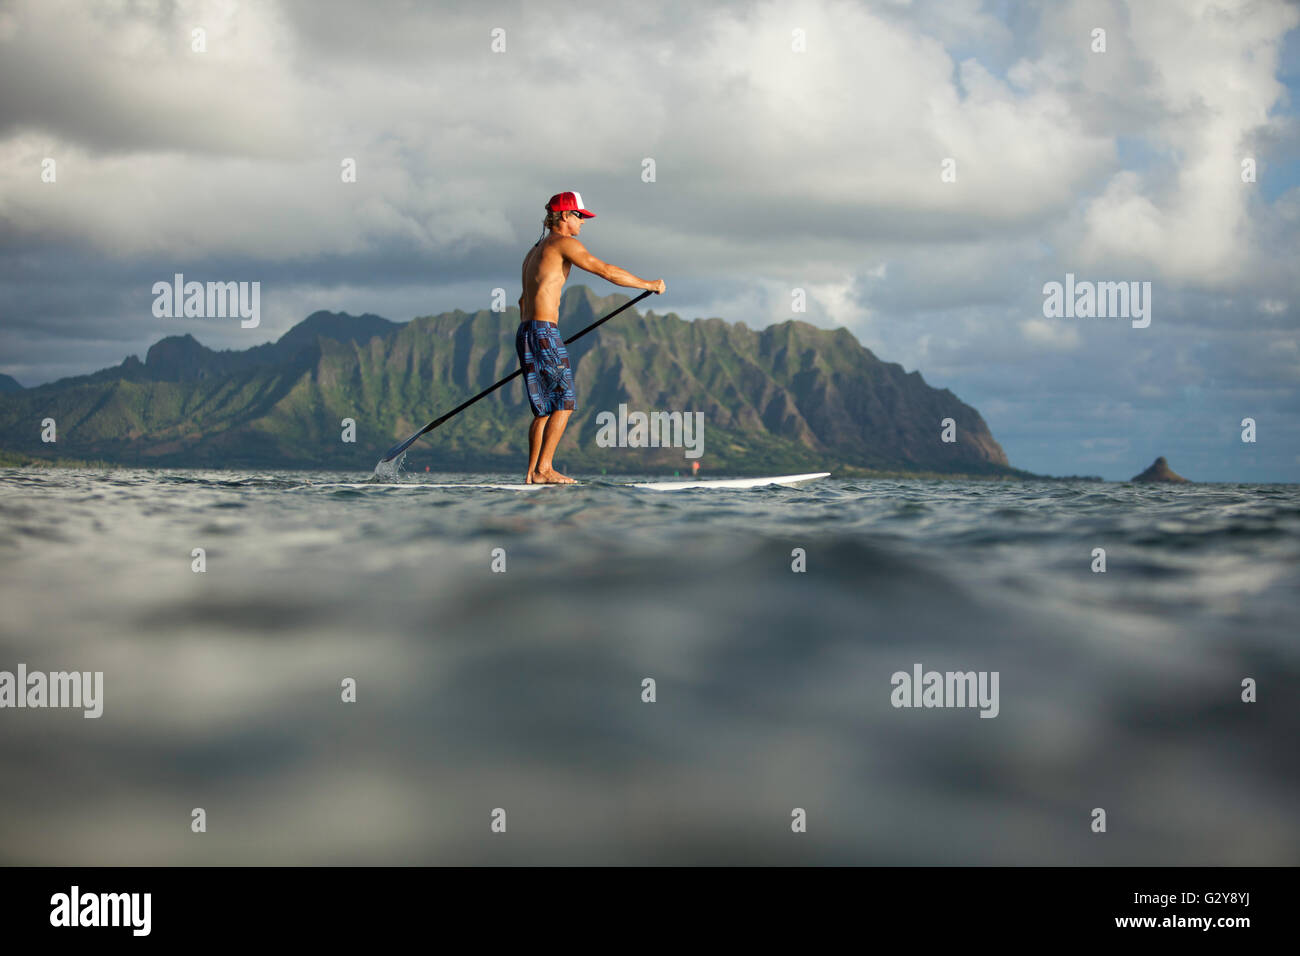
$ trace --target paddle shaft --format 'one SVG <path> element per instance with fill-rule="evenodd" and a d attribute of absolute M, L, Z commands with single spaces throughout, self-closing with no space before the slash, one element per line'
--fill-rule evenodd
<path fill-rule="evenodd" d="M 522 374 L 522 367 L 445 414 L 429 423 L 409 438 L 390 449 L 381 462 L 392 461 L 420 437 L 439 426 L 473 404 Z M 564 341 L 565 346 L 570 344 L 652 293 L 652 290 L 646 290 L 640 295 L 624 304 Z"/>

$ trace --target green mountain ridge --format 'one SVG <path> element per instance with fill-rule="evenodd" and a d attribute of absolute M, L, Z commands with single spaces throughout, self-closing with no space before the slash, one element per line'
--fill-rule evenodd
<path fill-rule="evenodd" d="M 241 351 L 213 351 L 187 335 L 165 337 L 150 348 L 143 363 L 132 355 L 118 367 L 0 395 L 0 447 L 9 452 L 155 466 L 370 469 L 391 445 L 518 368 L 514 344 L 520 314 L 513 308 L 503 313 L 453 311 L 398 324 L 374 315 L 316 312 L 273 343 Z M 841 475 L 889 472 L 1030 477 L 1012 467 L 979 413 L 947 390 L 927 386 L 919 373 L 880 360 L 846 329 L 824 330 L 795 319 L 759 330 L 717 318 L 691 320 L 630 309 L 570 346 L 578 404 L 556 458 L 562 468 L 578 472 L 648 473 L 691 468 L 682 448 L 598 447 L 596 415 L 604 410 L 704 412 L 702 473 L 739 475 L 824 470 Z M 415 443 L 407 459 L 407 468 L 488 471 L 524 469 L 530 413 L 518 378 Z M 568 289 L 561 301 L 561 330 L 569 337 L 630 298 L 620 294 L 598 297 L 583 285 Z M 40 441 L 41 421 L 56 420 L 58 443 Z M 956 422 L 957 442 L 941 442 L 941 420 Z M 344 418 L 356 422 L 356 443 L 342 441 Z"/>

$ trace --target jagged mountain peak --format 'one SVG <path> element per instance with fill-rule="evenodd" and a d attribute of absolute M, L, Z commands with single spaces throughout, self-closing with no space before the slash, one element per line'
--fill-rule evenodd
<path fill-rule="evenodd" d="M 277 346 L 295 346 L 308 343 L 320 337 L 347 342 L 367 341 L 373 337 L 386 335 L 400 327 L 401 323 L 394 322 L 380 316 L 368 313 L 358 316 L 347 313 L 318 310 L 288 330 L 277 342 Z"/>

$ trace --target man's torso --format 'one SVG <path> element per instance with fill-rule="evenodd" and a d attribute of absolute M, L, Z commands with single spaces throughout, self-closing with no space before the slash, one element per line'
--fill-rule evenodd
<path fill-rule="evenodd" d="M 547 322 L 558 323 L 560 299 L 563 285 L 569 274 L 571 263 L 564 258 L 557 246 L 562 237 L 547 235 L 531 248 L 524 261 L 522 271 L 523 300 L 521 314 L 521 321 L 537 320 Z"/>

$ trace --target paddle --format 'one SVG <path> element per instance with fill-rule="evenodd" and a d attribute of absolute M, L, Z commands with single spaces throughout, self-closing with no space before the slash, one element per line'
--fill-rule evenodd
<path fill-rule="evenodd" d="M 476 402 L 520 375 L 523 369 L 517 370 L 465 402 L 425 426 L 407 439 L 392 447 L 379 464 L 383 464 L 393 460 L 424 434 L 432 430 Z M 621 306 L 564 341 L 564 345 L 568 345 L 652 293 L 652 290 L 646 290 L 640 295 Z"/>

